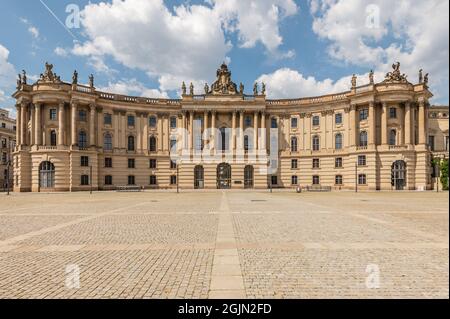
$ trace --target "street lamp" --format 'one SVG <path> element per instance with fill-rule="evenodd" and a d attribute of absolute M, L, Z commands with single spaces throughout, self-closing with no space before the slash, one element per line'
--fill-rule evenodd
<path fill-rule="evenodd" d="M 9 157 L 6 164 L 7 166 L 6 183 L 7 193 L 8 197 L 10 194 L 10 165 L 11 163 Z"/>
<path fill-rule="evenodd" d="M 357 172 L 358 163 L 355 163 L 355 191 L 357 194 L 358 190 L 358 170 Z"/>

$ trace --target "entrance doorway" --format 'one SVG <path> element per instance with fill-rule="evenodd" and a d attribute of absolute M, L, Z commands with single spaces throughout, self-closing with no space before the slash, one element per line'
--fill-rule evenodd
<path fill-rule="evenodd" d="M 249 165 L 246 165 L 244 169 L 244 188 L 253 188 L 254 184 L 254 170 L 253 166 Z"/>
<path fill-rule="evenodd" d="M 40 163 L 39 170 L 39 186 L 42 188 L 53 188 L 55 184 L 55 168 L 54 164 L 48 161 L 47 161 Z"/>
<path fill-rule="evenodd" d="M 231 166 L 227 163 L 222 163 L 217 166 L 217 189 L 227 189 L 231 188 Z"/>
<path fill-rule="evenodd" d="M 194 188 L 197 189 L 203 189 L 204 187 L 204 170 L 203 166 L 199 165 L 196 165 L 194 169 Z"/>
<path fill-rule="evenodd" d="M 391 171 L 391 184 L 395 189 L 396 190 L 403 190 L 406 186 L 406 163 L 402 160 L 397 160 L 392 164 Z"/>

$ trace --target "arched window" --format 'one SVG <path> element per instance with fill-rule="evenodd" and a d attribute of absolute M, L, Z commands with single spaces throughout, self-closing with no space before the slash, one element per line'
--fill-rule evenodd
<path fill-rule="evenodd" d="M 135 141 L 134 136 L 128 136 L 128 151 L 135 151 Z"/>
<path fill-rule="evenodd" d="M 396 131 L 397 130 L 393 129 L 391 131 L 390 129 L 389 138 L 389 145 L 396 145 Z"/>
<path fill-rule="evenodd" d="M 361 133 L 360 131 L 359 142 L 359 146 L 367 146 L 368 140 L 367 136 L 367 132 L 366 131 L 362 131 Z"/>
<path fill-rule="evenodd" d="M 112 142 L 112 138 L 111 134 L 107 133 L 106 133 L 104 137 L 104 150 L 111 151 L 113 147 Z"/>
<path fill-rule="evenodd" d="M 78 146 L 81 148 L 86 148 L 87 146 L 87 136 L 85 131 L 80 131 L 78 137 Z"/>
<path fill-rule="evenodd" d="M 335 149 L 342 149 L 342 134 L 339 133 L 335 135 Z"/>
<path fill-rule="evenodd" d="M 297 137 L 291 137 L 291 151 L 293 152 L 297 152 L 298 148 L 297 141 Z"/>
<path fill-rule="evenodd" d="M 39 186 L 43 188 L 53 188 L 55 184 L 55 168 L 54 164 L 48 161 L 44 161 L 46 162 L 42 162 L 39 166 Z"/>
<path fill-rule="evenodd" d="M 194 188 L 197 189 L 203 189 L 204 187 L 204 170 L 203 166 L 199 165 L 196 165 L 194 169 Z"/>
<path fill-rule="evenodd" d="M 57 135 L 55 130 L 52 130 L 50 133 L 50 145 L 52 146 L 56 146 L 57 144 Z"/>
<path fill-rule="evenodd" d="M 254 176 L 254 170 L 253 166 L 249 165 L 246 165 L 244 169 L 244 188 L 253 188 L 254 180 L 253 182 Z"/>
<path fill-rule="evenodd" d="M 312 142 L 312 147 L 314 151 L 316 151 L 320 150 L 320 140 L 319 136 L 315 135 L 314 137 L 313 135 Z"/>
<path fill-rule="evenodd" d="M 149 151 L 152 152 L 156 152 L 157 146 L 157 142 L 155 137 L 153 136 L 152 135 L 149 139 Z"/>

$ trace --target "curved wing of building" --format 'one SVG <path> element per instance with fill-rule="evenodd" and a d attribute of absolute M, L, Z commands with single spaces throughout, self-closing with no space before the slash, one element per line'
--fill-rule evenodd
<path fill-rule="evenodd" d="M 431 188 L 430 166 L 431 156 L 427 136 L 430 93 L 427 78 L 420 77 L 418 84 L 411 84 L 400 71 L 400 63 L 395 64 L 382 83 L 374 83 L 372 73 L 368 76 L 367 83 L 358 87 L 356 76 L 349 84 L 349 91 L 316 97 L 275 100 L 266 99 L 266 86 L 255 84 L 251 94 L 245 94 L 244 86 L 233 83 L 227 66 L 223 64 L 216 72 L 217 80 L 196 93 L 194 86 L 182 83 L 182 99 L 162 99 L 126 96 L 96 90 L 93 76 L 89 76 L 89 85 L 78 84 L 78 74 L 74 72 L 72 83 L 63 82 L 53 71 L 53 66 L 47 63 L 45 71 L 35 84 L 27 84 L 26 75 L 20 77 L 13 97 L 17 100 L 17 144 L 14 154 L 14 190 L 19 191 L 70 191 L 137 186 L 147 188 L 225 188 L 310 187 L 314 188 L 386 190 L 399 189 L 427 189 Z"/>

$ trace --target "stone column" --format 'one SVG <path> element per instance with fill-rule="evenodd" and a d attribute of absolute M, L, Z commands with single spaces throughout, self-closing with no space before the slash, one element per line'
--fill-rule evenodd
<path fill-rule="evenodd" d="M 350 145 L 348 146 L 353 146 L 358 145 L 357 140 L 357 131 L 356 112 L 356 105 L 351 105 L 350 108 L 350 121 L 349 125 L 350 141 Z"/>
<path fill-rule="evenodd" d="M 95 130 L 95 120 L 96 108 L 95 104 L 91 104 L 90 106 L 90 110 L 89 129 L 89 136 L 90 134 L 89 140 L 89 144 L 90 146 L 94 146 L 96 145 Z"/>
<path fill-rule="evenodd" d="M 20 130 L 21 134 L 20 136 L 21 144 L 26 145 L 26 122 L 27 104 L 24 102 L 22 102 L 21 107 Z"/>
<path fill-rule="evenodd" d="M 59 110 L 58 119 L 59 123 L 58 128 L 59 126 L 58 133 L 58 145 L 61 146 L 62 146 L 66 143 L 64 143 L 65 123 L 65 106 L 64 102 L 60 102 L 59 105 Z"/>
<path fill-rule="evenodd" d="M 194 117 L 194 113 L 193 111 L 189 111 L 189 131 L 188 148 L 191 152 L 193 148 L 193 134 L 194 136 L 193 127 Z"/>
<path fill-rule="evenodd" d="M 170 114 L 165 114 L 164 121 L 164 128 L 165 134 L 163 138 L 163 150 L 168 152 L 170 147 Z"/>
<path fill-rule="evenodd" d="M 41 122 L 41 105 L 42 104 L 39 103 L 35 104 L 35 126 L 34 124 L 35 132 L 35 144 L 39 146 L 40 145 L 42 144 Z"/>
<path fill-rule="evenodd" d="M 182 131 L 182 135 L 181 148 L 182 150 L 186 149 L 186 134 L 187 130 L 186 123 L 186 112 L 184 109 L 182 112 L 182 128 L 181 126 Z"/>
<path fill-rule="evenodd" d="M 261 127 L 262 131 L 261 133 L 261 137 L 260 142 L 261 140 L 260 146 L 259 144 L 261 150 L 266 150 L 266 138 L 267 134 L 266 129 L 266 120 L 265 113 L 263 110 L 261 113 Z"/>
<path fill-rule="evenodd" d="M 405 144 L 413 144 L 412 140 L 411 129 L 412 124 L 411 117 L 411 105 L 409 101 L 405 103 L 405 107 L 404 122 L 405 123 L 404 128 Z"/>
<path fill-rule="evenodd" d="M 136 113 L 135 118 L 136 124 L 135 122 L 136 136 L 136 151 L 138 152 L 142 152 L 142 140 L 141 121 L 141 115 L 140 113 Z"/>
<path fill-rule="evenodd" d="M 253 144 L 253 150 L 257 150 L 258 146 L 258 113 L 256 110 L 254 113 L 254 127 Z"/>
<path fill-rule="evenodd" d="M 120 118 L 120 113 L 116 111 L 114 111 L 113 114 L 114 133 L 114 148 L 119 148 L 119 136 Z"/>
<path fill-rule="evenodd" d="M 232 113 L 232 132 L 231 136 L 232 140 L 231 141 L 231 150 L 233 150 L 233 152 L 236 148 L 236 117 L 237 113 L 236 110 L 233 110 Z"/>
<path fill-rule="evenodd" d="M 143 133 L 142 134 L 142 150 L 148 150 L 148 124 L 149 126 L 148 119 L 148 114 L 146 113 L 141 113 L 141 118 L 143 127 L 142 128 Z"/>
<path fill-rule="evenodd" d="M 77 107 L 76 103 L 72 103 L 71 106 L 71 145 L 73 146 L 77 144 L 77 128 L 76 123 L 77 111 Z"/>
<path fill-rule="evenodd" d="M 426 133 L 426 109 L 424 100 L 419 102 L 418 131 L 419 135 L 418 136 L 418 144 L 425 144 L 427 143 L 426 138 L 427 134 Z"/>
<path fill-rule="evenodd" d="M 398 108 L 398 114 L 397 114 L 400 124 L 400 128 L 398 137 L 399 137 L 398 145 L 404 145 L 405 143 L 405 122 L 403 105 L 400 104 Z"/>
<path fill-rule="evenodd" d="M 213 110 L 211 112 L 212 117 L 211 120 L 211 132 L 212 130 L 210 145 L 211 143 L 211 149 L 215 150 L 216 144 L 216 112 L 217 111 Z"/>
<path fill-rule="evenodd" d="M 21 145 L 22 144 L 21 139 L 21 106 L 20 104 L 16 104 L 16 143 L 17 145 Z"/>
<path fill-rule="evenodd" d="M 388 114 L 387 103 L 383 101 L 382 108 L 381 129 L 381 144 L 385 145 L 386 143 L 387 145 L 387 112 Z"/>
<path fill-rule="evenodd" d="M 163 149 L 163 115 L 162 113 L 158 113 L 157 116 L 157 125 L 158 141 L 157 139 L 158 145 L 158 151 L 162 151 Z"/>
<path fill-rule="evenodd" d="M 375 145 L 376 143 L 376 118 L 375 107 L 374 102 L 369 102 L 369 116 L 368 114 L 369 120 L 369 125 L 368 140 L 368 144 L 371 145 Z"/>
<path fill-rule="evenodd" d="M 36 145 L 35 133 L 35 105 L 31 106 L 31 111 L 30 122 L 31 126 L 30 131 L 30 145 Z"/>
<path fill-rule="evenodd" d="M 241 150 L 245 149 L 244 148 L 244 118 L 245 114 L 243 110 L 240 110 L 239 113 L 239 139 L 238 148 Z"/>
<path fill-rule="evenodd" d="M 204 148 L 208 142 L 209 138 L 209 136 L 206 136 L 206 132 L 208 129 L 208 111 L 204 111 L 203 131 L 202 136 Z"/>

